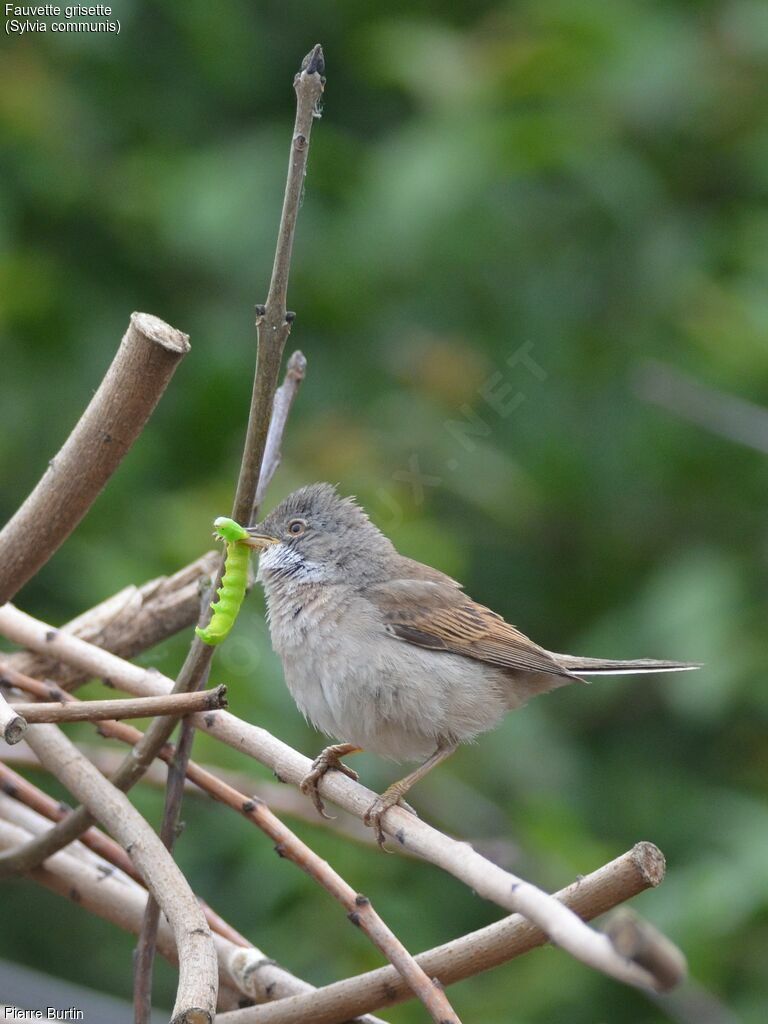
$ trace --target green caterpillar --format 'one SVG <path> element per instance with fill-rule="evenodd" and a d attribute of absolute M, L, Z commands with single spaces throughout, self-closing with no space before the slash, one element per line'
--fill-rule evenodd
<path fill-rule="evenodd" d="M 233 626 L 246 593 L 250 548 L 240 542 L 249 536 L 247 530 L 228 517 L 219 517 L 214 521 L 215 535 L 226 541 L 227 546 L 224 573 L 221 584 L 217 591 L 216 601 L 211 604 L 213 615 L 208 625 L 204 628 L 197 627 L 194 632 L 206 644 L 217 645 L 226 638 Z"/>

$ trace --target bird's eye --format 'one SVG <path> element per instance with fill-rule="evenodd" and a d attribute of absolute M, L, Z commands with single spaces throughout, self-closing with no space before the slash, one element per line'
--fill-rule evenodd
<path fill-rule="evenodd" d="M 303 520 L 295 519 L 288 524 L 288 532 L 294 536 L 299 536 L 305 532 L 306 524 Z"/>

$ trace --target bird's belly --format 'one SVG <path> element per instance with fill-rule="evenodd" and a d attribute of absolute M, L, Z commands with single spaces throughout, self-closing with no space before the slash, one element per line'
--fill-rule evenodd
<path fill-rule="evenodd" d="M 497 670 L 448 653 L 429 651 L 387 636 L 376 624 L 369 632 L 354 630 L 359 639 L 354 646 L 344 629 L 317 630 L 300 646 L 278 648 L 288 688 L 305 717 L 327 735 L 396 761 L 418 761 L 430 755 L 441 742 L 467 741 L 495 726 L 508 709 Z"/>

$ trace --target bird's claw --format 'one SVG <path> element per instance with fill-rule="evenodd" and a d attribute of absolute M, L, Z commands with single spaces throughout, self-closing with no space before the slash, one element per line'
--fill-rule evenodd
<path fill-rule="evenodd" d="M 314 760 L 311 769 L 301 782 L 299 787 L 302 792 L 310 797 L 319 815 L 328 820 L 334 820 L 334 816 L 327 813 L 322 799 L 320 795 L 318 786 L 320 781 L 329 770 L 337 770 L 356 782 L 359 777 L 357 772 L 342 762 L 338 754 L 325 750 L 320 753 Z"/>
<path fill-rule="evenodd" d="M 381 822 L 382 815 L 393 805 L 387 805 L 381 796 L 368 808 L 363 819 L 366 826 L 373 828 L 377 843 L 381 849 L 385 849 L 385 843 L 386 837 Z"/>
<path fill-rule="evenodd" d="M 385 843 L 386 839 L 381 820 L 386 812 L 395 806 L 399 806 L 413 815 L 418 816 L 414 808 L 404 801 L 399 792 L 387 790 L 379 796 L 368 809 L 363 818 L 365 825 L 372 828 L 376 837 L 377 844 L 382 850 L 386 850 Z"/>
<path fill-rule="evenodd" d="M 300 788 L 301 792 L 310 797 L 316 809 L 320 816 L 328 820 L 332 820 L 333 816 L 327 813 L 318 789 L 318 782 L 324 772 L 317 773 L 313 770 L 300 782 Z"/>

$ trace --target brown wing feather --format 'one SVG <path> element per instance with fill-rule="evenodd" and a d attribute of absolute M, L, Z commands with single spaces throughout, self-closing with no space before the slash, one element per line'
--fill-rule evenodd
<path fill-rule="evenodd" d="M 387 629 L 395 637 L 422 647 L 458 654 L 505 668 L 576 678 L 548 652 L 536 644 L 496 613 L 472 600 L 462 592 L 454 581 L 432 570 L 428 579 L 411 578 L 395 580 L 367 588 L 364 595 L 381 611 Z M 420 563 L 411 563 L 414 573 Z"/>

